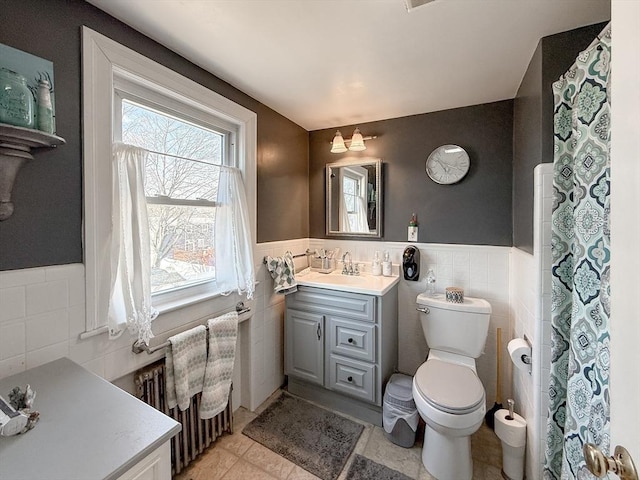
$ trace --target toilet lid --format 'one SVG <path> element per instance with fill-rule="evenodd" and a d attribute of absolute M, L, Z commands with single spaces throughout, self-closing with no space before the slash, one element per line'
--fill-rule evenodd
<path fill-rule="evenodd" d="M 484 388 L 478 377 L 470 368 L 438 360 L 432 359 L 420 366 L 415 375 L 417 388 L 426 401 L 439 410 L 455 414 L 462 414 L 476 409 L 484 400 Z"/>

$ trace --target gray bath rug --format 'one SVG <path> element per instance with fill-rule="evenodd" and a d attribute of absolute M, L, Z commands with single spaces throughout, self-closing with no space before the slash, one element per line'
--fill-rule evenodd
<path fill-rule="evenodd" d="M 276 401 L 243 429 L 244 434 L 320 478 L 324 480 L 335 480 L 339 475 L 356 444 L 363 430 L 363 426 L 339 415 L 287 394 L 282 394 Z"/>
<path fill-rule="evenodd" d="M 363 456 L 356 454 L 352 464 L 347 474 L 346 480 L 411 480 L 411 478 L 402 473 L 375 462 Z"/>

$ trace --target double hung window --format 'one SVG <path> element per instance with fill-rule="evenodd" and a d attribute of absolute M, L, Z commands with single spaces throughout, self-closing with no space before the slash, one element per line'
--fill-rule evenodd
<path fill-rule="evenodd" d="M 185 295 L 189 290 L 215 290 L 214 231 L 218 183 L 221 165 L 235 166 L 236 162 L 234 144 L 238 128 L 210 115 L 201 115 L 176 101 L 123 82 L 116 82 L 114 133 L 118 140 L 147 150 L 144 182 L 149 228 L 151 278 L 151 290 L 156 300 L 170 295 Z"/>
<path fill-rule="evenodd" d="M 113 41 L 84 27 L 83 36 L 84 171 L 87 332 L 105 329 L 110 299 L 110 284 L 105 279 L 113 266 L 109 245 L 112 234 L 112 151 L 114 142 L 127 144 L 146 150 L 143 179 L 148 223 L 150 279 L 153 306 L 161 310 L 178 308 L 223 291 L 234 291 L 227 269 L 216 272 L 216 217 L 222 215 L 228 223 L 229 202 L 219 204 L 218 186 L 223 176 L 225 166 L 240 169 L 248 207 L 247 232 L 255 231 L 255 177 L 256 117 L 255 113 Z M 255 233 L 250 233 L 249 248 L 235 248 L 234 252 L 249 252 L 247 262 L 251 264 L 250 245 L 255 242 Z"/>

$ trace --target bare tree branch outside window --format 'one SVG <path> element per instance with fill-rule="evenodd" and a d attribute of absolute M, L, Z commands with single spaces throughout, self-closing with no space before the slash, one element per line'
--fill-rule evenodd
<path fill-rule="evenodd" d="M 148 199 L 155 199 L 148 206 L 150 229 L 152 275 L 152 292 L 159 292 L 209 280 L 215 279 L 213 228 L 215 220 L 215 207 L 175 205 L 178 200 L 216 200 L 219 175 L 218 165 L 222 165 L 224 135 L 127 100 L 122 101 L 122 141 L 149 150 L 207 162 L 210 165 L 153 153 L 148 156 L 145 175 L 145 194 Z"/>

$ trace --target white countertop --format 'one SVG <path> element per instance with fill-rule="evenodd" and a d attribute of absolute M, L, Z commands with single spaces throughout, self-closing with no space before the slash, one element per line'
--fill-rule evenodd
<path fill-rule="evenodd" d="M 91 373 L 67 358 L 63 358 L 0 380 L 0 393 L 6 400 L 13 387 L 20 386 L 23 391 L 28 383 L 36 393 L 34 409 L 40 412 L 40 419 L 34 428 L 26 433 L 10 437 L 0 437 L 0 480 L 86 480 L 90 479 L 109 480 L 117 478 L 180 431 L 181 427 L 179 423 L 103 379 Z"/>
<path fill-rule="evenodd" d="M 366 294 L 378 296 L 382 296 L 398 283 L 400 278 L 398 275 L 388 276 L 376 276 L 366 273 L 357 276 L 343 275 L 340 270 L 336 270 L 331 273 L 327 274 L 312 271 L 303 275 L 296 275 L 296 280 L 299 285 L 317 287 L 335 290 Z"/>

